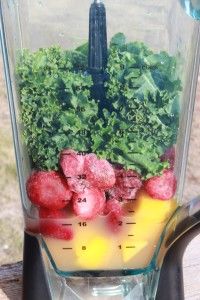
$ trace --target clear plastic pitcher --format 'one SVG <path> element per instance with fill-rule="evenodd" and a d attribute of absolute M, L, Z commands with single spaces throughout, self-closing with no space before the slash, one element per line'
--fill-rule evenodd
<path fill-rule="evenodd" d="M 191 215 L 195 215 L 199 209 L 197 200 L 189 204 L 183 203 L 183 188 L 199 63 L 199 23 L 195 20 L 199 7 L 189 1 L 165 0 L 161 1 L 127 0 L 122 1 L 58 0 L 2 0 L 1 4 L 1 37 L 14 141 L 25 223 L 25 233 L 37 239 L 52 300 L 53 299 L 155 299 L 159 274 L 165 254 L 170 246 L 182 233 L 200 221 L 197 217 L 191 222 L 182 223 Z"/>

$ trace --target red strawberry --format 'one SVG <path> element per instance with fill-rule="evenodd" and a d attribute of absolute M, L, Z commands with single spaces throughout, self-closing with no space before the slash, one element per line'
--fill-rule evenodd
<path fill-rule="evenodd" d="M 78 176 L 77 177 L 73 177 L 67 180 L 68 184 L 70 190 L 76 193 L 80 193 L 84 192 L 85 188 L 89 188 L 90 186 L 90 182 L 85 179 Z"/>
<path fill-rule="evenodd" d="M 65 180 L 58 172 L 52 171 L 47 172 L 43 171 L 39 171 L 33 173 L 28 180 L 26 186 L 28 196 L 31 202 L 36 205 L 39 206 L 54 210 L 60 209 L 66 206 L 72 197 L 72 193 L 69 189 Z"/>
<path fill-rule="evenodd" d="M 77 155 L 79 154 L 75 151 L 70 149 L 66 149 L 62 151 L 60 155 L 60 165 L 65 176 L 67 178 L 75 177 L 83 174 L 84 168 L 84 163 L 85 157 L 82 155 Z"/>
<path fill-rule="evenodd" d="M 174 195 L 176 190 L 177 182 L 174 174 L 172 170 L 168 169 L 166 170 L 164 170 L 163 174 L 160 176 L 156 176 L 151 178 L 146 181 L 144 185 L 145 189 L 149 195 L 153 198 L 157 199 L 166 200 L 171 199 Z"/>
<path fill-rule="evenodd" d="M 128 170 L 126 171 L 124 170 L 123 174 L 123 178 L 122 178 L 120 183 L 118 184 L 122 187 L 123 191 L 123 196 L 121 196 L 125 199 L 134 199 L 138 190 L 141 188 L 142 184 L 142 182 L 139 176 L 136 172 L 132 170 Z M 119 179 L 120 181 L 120 178 Z"/>
<path fill-rule="evenodd" d="M 170 147 L 172 148 L 167 149 L 163 155 L 161 157 L 161 161 L 168 161 L 170 165 L 170 169 L 172 170 L 174 169 L 175 161 L 175 147 Z"/>
<path fill-rule="evenodd" d="M 59 210 L 48 210 L 50 209 L 40 207 L 39 210 L 39 217 L 42 219 L 63 219 L 67 217 L 67 211 L 65 209 Z"/>
<path fill-rule="evenodd" d="M 40 223 L 40 233 L 45 236 L 48 237 L 64 240 L 72 240 L 74 235 L 73 232 L 72 228 L 68 227 L 70 226 L 65 226 L 57 221 L 48 219 L 50 220 L 41 220 Z"/>
<path fill-rule="evenodd" d="M 99 201 L 100 207 L 99 205 L 99 210 L 98 214 L 104 214 L 104 211 L 106 203 L 106 197 L 104 192 L 100 190 L 101 196 L 100 198 L 99 196 Z"/>
<path fill-rule="evenodd" d="M 108 192 L 108 198 L 110 199 L 114 199 L 112 198 L 116 199 L 120 200 L 120 198 L 122 202 L 123 190 L 120 188 L 122 187 L 120 187 L 115 184 L 115 186 L 111 189 L 110 189 L 106 192 Z"/>
<path fill-rule="evenodd" d="M 115 212 L 110 212 L 108 216 L 107 217 L 106 223 L 109 230 L 113 233 L 117 233 L 121 232 L 122 228 L 121 225 L 122 227 L 122 216 L 118 214 Z"/>
<path fill-rule="evenodd" d="M 96 155 L 94 154 L 90 154 L 85 157 L 84 173 L 86 174 L 86 179 L 90 182 L 93 187 L 106 190 L 113 187 L 115 183 L 115 173 L 113 168 L 111 164 L 106 160 L 102 159 L 98 159 Z"/>
<path fill-rule="evenodd" d="M 85 189 L 83 193 L 79 193 L 74 195 L 73 200 L 73 207 L 75 214 L 84 220 L 89 220 L 93 219 L 99 214 L 103 211 L 105 202 L 105 193 L 97 189 Z"/>
<path fill-rule="evenodd" d="M 132 187 L 136 188 L 140 188 L 141 186 L 141 181 L 139 177 L 138 173 L 134 172 L 136 171 L 130 170 L 126 170 L 128 171 L 124 171 L 122 180 L 123 184 L 124 187 L 127 188 L 132 188 Z"/>
<path fill-rule="evenodd" d="M 118 215 L 122 215 L 123 213 L 122 205 L 121 204 L 118 200 L 114 199 L 110 199 L 112 200 L 108 200 L 106 203 L 105 207 L 104 212 L 106 215 L 110 213 L 110 212 L 114 212 Z"/>
<path fill-rule="evenodd" d="M 122 198 L 125 200 L 134 199 L 138 190 L 141 188 L 142 184 L 142 182 L 139 176 L 135 171 L 131 170 L 127 170 L 127 171 L 121 168 L 116 168 L 115 170 L 116 182 L 114 187 L 108 191 L 111 197 L 115 198 L 116 199 Z"/>
<path fill-rule="evenodd" d="M 114 233 L 118 233 L 120 232 L 122 227 L 121 226 L 122 224 L 123 210 L 122 206 L 119 201 L 115 199 L 112 199 L 107 202 L 105 207 L 104 212 L 107 216 L 106 222 L 108 227 L 110 231 Z"/>

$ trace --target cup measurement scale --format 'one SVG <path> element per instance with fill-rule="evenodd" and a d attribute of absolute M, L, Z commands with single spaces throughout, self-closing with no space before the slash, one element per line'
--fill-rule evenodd
<path fill-rule="evenodd" d="M 108 225 L 110 215 L 99 215 L 93 220 L 80 220 L 80 217 L 72 217 L 69 215 L 66 219 L 56 220 L 61 226 L 71 228 L 74 233 L 74 237 L 72 241 L 56 241 L 56 251 L 52 251 L 54 243 L 53 239 L 44 237 L 43 239 L 50 255 L 53 253 L 57 255 L 51 258 L 59 270 L 63 271 L 68 270 L 74 272 L 82 267 L 85 269 L 88 263 L 88 271 L 93 270 L 100 269 L 104 270 L 108 269 L 113 270 L 113 266 L 120 268 L 123 266 L 128 267 L 133 264 L 140 265 L 142 260 L 145 261 L 143 256 L 140 252 L 145 253 L 145 249 L 149 252 L 147 256 L 146 263 L 148 263 L 155 249 L 154 245 L 156 245 L 157 241 L 152 241 L 150 245 L 145 236 L 141 236 L 140 234 L 145 232 L 143 229 L 144 219 L 138 220 L 140 218 L 135 216 L 135 206 L 137 208 L 137 200 L 120 198 L 119 201 L 124 202 L 123 207 L 123 216 L 116 220 L 116 225 L 114 233 L 110 231 Z M 149 228 L 149 230 L 153 230 L 155 225 L 149 219 L 146 224 Z M 86 174 L 81 174 L 76 178 L 79 180 L 83 180 L 87 179 Z M 87 197 L 83 198 L 79 198 L 78 202 L 82 202 L 87 203 Z M 164 227 L 164 223 L 159 228 L 159 232 L 158 239 Z M 87 152 L 79 152 L 79 155 L 85 155 Z M 115 258 L 111 257 L 112 253 L 116 253 Z M 134 177 L 130 175 L 126 175 L 126 177 Z M 94 259 L 97 253 L 98 258 Z M 142 258 L 138 260 L 138 255 Z M 147 246 L 150 250 L 148 251 Z"/>
<path fill-rule="evenodd" d="M 123 220 L 119 220 L 118 219 L 117 224 L 119 227 L 119 231 L 123 231 L 122 227 L 127 227 L 127 225 L 136 225 L 136 222 L 130 220 L 128 221 L 124 221 L 126 215 L 128 218 L 130 214 L 132 214 L 131 219 L 132 219 L 135 212 L 130 206 L 126 207 L 127 202 L 129 204 L 134 202 L 135 200 L 136 202 L 136 198 L 130 199 L 120 197 L 119 202 L 123 202 L 126 203 L 123 208 L 123 212 L 124 216 Z M 88 228 L 93 225 L 90 225 L 91 221 L 83 221 L 77 223 L 79 227 L 83 228 L 84 229 Z M 87 178 L 86 174 L 81 174 L 76 177 L 76 179 L 81 180 L 86 180 Z M 87 197 L 83 198 L 79 198 L 77 203 L 83 203 L 81 202 L 87 203 Z M 131 175 L 127 175 L 123 176 L 119 175 L 115 177 L 124 178 L 122 177 L 128 178 L 132 178 L 136 176 Z M 78 155 L 80 155 L 84 156 L 88 153 L 91 153 L 88 151 L 79 151 Z M 73 223 L 62 223 L 62 226 L 66 226 L 73 227 Z M 128 249 L 132 249 L 137 248 L 133 245 L 130 245 L 125 247 Z M 73 247 L 64 247 L 63 250 L 73 250 Z M 82 248 L 83 251 L 87 251 L 87 246 L 83 245 Z M 109 217 L 107 216 L 103 216 L 99 215 L 99 218 L 103 218 L 105 219 Z M 130 237 L 134 237 L 134 234 L 127 234 L 128 238 Z M 121 250 L 122 248 L 121 243 L 117 248 Z M 62 154 L 67 156 L 72 155 L 69 153 Z M 126 188 L 131 190 L 136 188 L 131 187 Z M 69 179 L 72 179 L 71 175 L 70 176 L 65 178 Z M 108 194 L 108 198 L 107 201 L 109 199 L 109 195 Z"/>

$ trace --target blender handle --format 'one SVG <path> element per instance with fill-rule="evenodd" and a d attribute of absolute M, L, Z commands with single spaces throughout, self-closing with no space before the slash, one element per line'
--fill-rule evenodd
<path fill-rule="evenodd" d="M 169 250 L 164 260 L 160 276 L 157 293 L 156 300 L 184 300 L 184 291 L 183 272 L 182 263 L 183 255 L 188 244 L 192 239 L 200 233 L 200 223 L 199 223 L 184 234 L 181 238 L 177 240 Z"/>
<path fill-rule="evenodd" d="M 160 276 L 157 293 L 156 300 L 184 300 L 184 289 L 183 274 L 182 261 L 185 250 L 190 241 L 196 236 L 200 233 L 200 196 L 192 201 L 189 205 L 180 209 L 180 214 L 186 215 L 185 214 L 187 210 L 188 216 L 180 221 L 176 228 L 174 232 L 166 241 L 166 246 L 168 246 L 168 250 L 163 263 Z"/>
<path fill-rule="evenodd" d="M 32 236 L 25 232 L 24 235 L 24 243 L 23 266 L 23 285 L 22 300 L 48 300 L 52 299 L 51 294 L 49 288 L 44 265 L 40 248 L 38 241 L 36 237 Z"/>

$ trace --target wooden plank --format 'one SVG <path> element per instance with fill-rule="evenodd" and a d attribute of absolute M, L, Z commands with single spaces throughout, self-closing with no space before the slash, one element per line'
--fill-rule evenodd
<path fill-rule="evenodd" d="M 21 298 L 22 284 L 22 263 L 20 262 L 15 264 L 9 265 L 5 265 L 1 267 L 0 268 L 0 300 L 8 300 L 6 299 L 13 300 L 20 300 Z"/>

